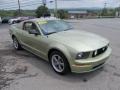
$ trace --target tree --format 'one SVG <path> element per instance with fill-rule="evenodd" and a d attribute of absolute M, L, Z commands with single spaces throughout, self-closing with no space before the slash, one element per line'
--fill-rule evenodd
<path fill-rule="evenodd" d="M 118 16 L 120 16 L 120 6 L 116 8 L 115 11 L 116 12 L 118 12 Z"/>
<path fill-rule="evenodd" d="M 22 16 L 23 15 L 23 11 L 21 9 L 19 13 L 19 10 L 16 10 L 13 14 L 13 16 Z"/>
<path fill-rule="evenodd" d="M 68 12 L 63 10 L 59 10 L 57 11 L 58 17 L 62 19 L 67 18 L 68 14 Z"/>
<path fill-rule="evenodd" d="M 109 9 L 108 12 L 108 16 L 115 16 L 116 12 L 115 9 Z"/>
<path fill-rule="evenodd" d="M 104 16 L 115 16 L 116 12 L 116 10 L 114 9 L 107 8 L 109 9 L 105 8 L 102 10 L 102 11 L 101 15 Z"/>
<path fill-rule="evenodd" d="M 102 11 L 101 16 L 107 16 L 107 8 L 104 8 Z"/>
<path fill-rule="evenodd" d="M 5 17 L 9 16 L 9 17 L 13 16 L 13 11 L 11 10 L 0 10 L 0 17 Z"/>
<path fill-rule="evenodd" d="M 50 14 L 50 13 L 47 7 L 45 6 L 39 6 L 36 10 L 36 14 L 38 18 L 39 18 L 45 15 Z"/>

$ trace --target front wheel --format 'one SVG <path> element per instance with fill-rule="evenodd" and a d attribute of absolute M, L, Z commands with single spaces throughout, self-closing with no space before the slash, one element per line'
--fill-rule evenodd
<path fill-rule="evenodd" d="M 13 37 L 13 45 L 16 50 L 21 50 L 22 48 L 16 37 Z"/>
<path fill-rule="evenodd" d="M 13 21 L 12 24 L 15 24 L 16 22 L 17 21 Z"/>
<path fill-rule="evenodd" d="M 51 65 L 55 72 L 56 72 L 61 75 L 67 74 L 70 70 L 69 64 L 66 58 L 62 53 L 58 51 L 55 51 L 51 53 L 50 56 L 50 61 Z"/>

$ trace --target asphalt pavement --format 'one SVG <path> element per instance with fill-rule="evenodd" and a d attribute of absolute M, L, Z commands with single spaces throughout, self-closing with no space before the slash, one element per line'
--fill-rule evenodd
<path fill-rule="evenodd" d="M 80 74 L 71 73 L 65 76 L 61 76 L 55 73 L 50 66 L 49 63 L 24 50 L 18 51 L 14 50 L 12 43 L 12 41 L 9 34 L 9 28 L 10 26 L 6 24 L 0 24 L 0 90 L 120 90 L 120 19 L 116 18 L 112 18 L 114 19 L 95 19 L 75 20 L 68 20 L 75 28 L 79 30 L 83 30 L 98 34 L 106 38 L 110 41 L 110 45 L 112 49 L 112 54 L 108 61 L 106 63 L 104 67 L 96 71 L 90 73 Z"/>

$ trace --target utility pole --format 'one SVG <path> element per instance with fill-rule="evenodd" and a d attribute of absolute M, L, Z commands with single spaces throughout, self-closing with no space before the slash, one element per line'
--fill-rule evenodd
<path fill-rule="evenodd" d="M 55 15 L 53 16 L 58 17 L 57 14 L 57 0 L 55 0 L 55 10 L 54 11 Z"/>
<path fill-rule="evenodd" d="M 120 18 L 120 6 L 119 4 L 118 11 L 118 15 Z"/>
<path fill-rule="evenodd" d="M 18 0 L 19 11 L 19 15 L 21 15 L 21 12 L 20 1 Z"/>
<path fill-rule="evenodd" d="M 107 12 L 107 8 L 106 10 L 107 3 L 105 1 L 104 6 L 102 12 L 102 16 L 106 16 Z"/>
<path fill-rule="evenodd" d="M 105 9 L 107 5 L 107 4 L 105 1 L 104 6 Z"/>
<path fill-rule="evenodd" d="M 46 6 L 46 0 L 42 0 L 43 6 Z"/>

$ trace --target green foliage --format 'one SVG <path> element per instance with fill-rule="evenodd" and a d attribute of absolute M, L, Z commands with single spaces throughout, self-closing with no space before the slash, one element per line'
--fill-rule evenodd
<path fill-rule="evenodd" d="M 19 11 L 17 10 L 15 11 L 14 12 L 13 16 L 35 16 L 35 11 L 31 10 L 21 10 L 19 14 Z"/>
<path fill-rule="evenodd" d="M 64 19 L 68 17 L 68 12 L 63 10 L 58 10 L 57 13 L 59 18 Z"/>
<path fill-rule="evenodd" d="M 107 9 L 105 7 L 102 11 L 101 16 L 107 16 Z"/>
<path fill-rule="evenodd" d="M 19 10 L 17 10 L 12 14 L 15 16 L 22 16 L 23 14 L 21 9 L 19 13 Z"/>
<path fill-rule="evenodd" d="M 108 15 L 111 16 L 115 16 L 116 12 L 116 10 L 114 9 L 109 9 L 108 11 Z"/>
<path fill-rule="evenodd" d="M 116 10 L 114 9 L 110 9 L 104 8 L 102 11 L 101 16 L 115 16 Z"/>
<path fill-rule="evenodd" d="M 39 18 L 45 15 L 45 14 L 49 14 L 50 13 L 47 7 L 45 6 L 39 6 L 36 10 L 36 14 L 38 18 Z"/>
<path fill-rule="evenodd" d="M 13 16 L 13 11 L 11 10 L 12 11 L 6 10 L 0 10 L 0 16 L 2 17 Z"/>
<path fill-rule="evenodd" d="M 35 10 L 22 10 L 23 17 L 24 16 L 36 16 Z"/>
<path fill-rule="evenodd" d="M 3 17 L 8 17 L 19 16 L 19 14 L 18 10 L 0 10 L 0 16 Z M 35 16 L 35 11 L 33 10 L 21 10 L 20 16 Z"/>

